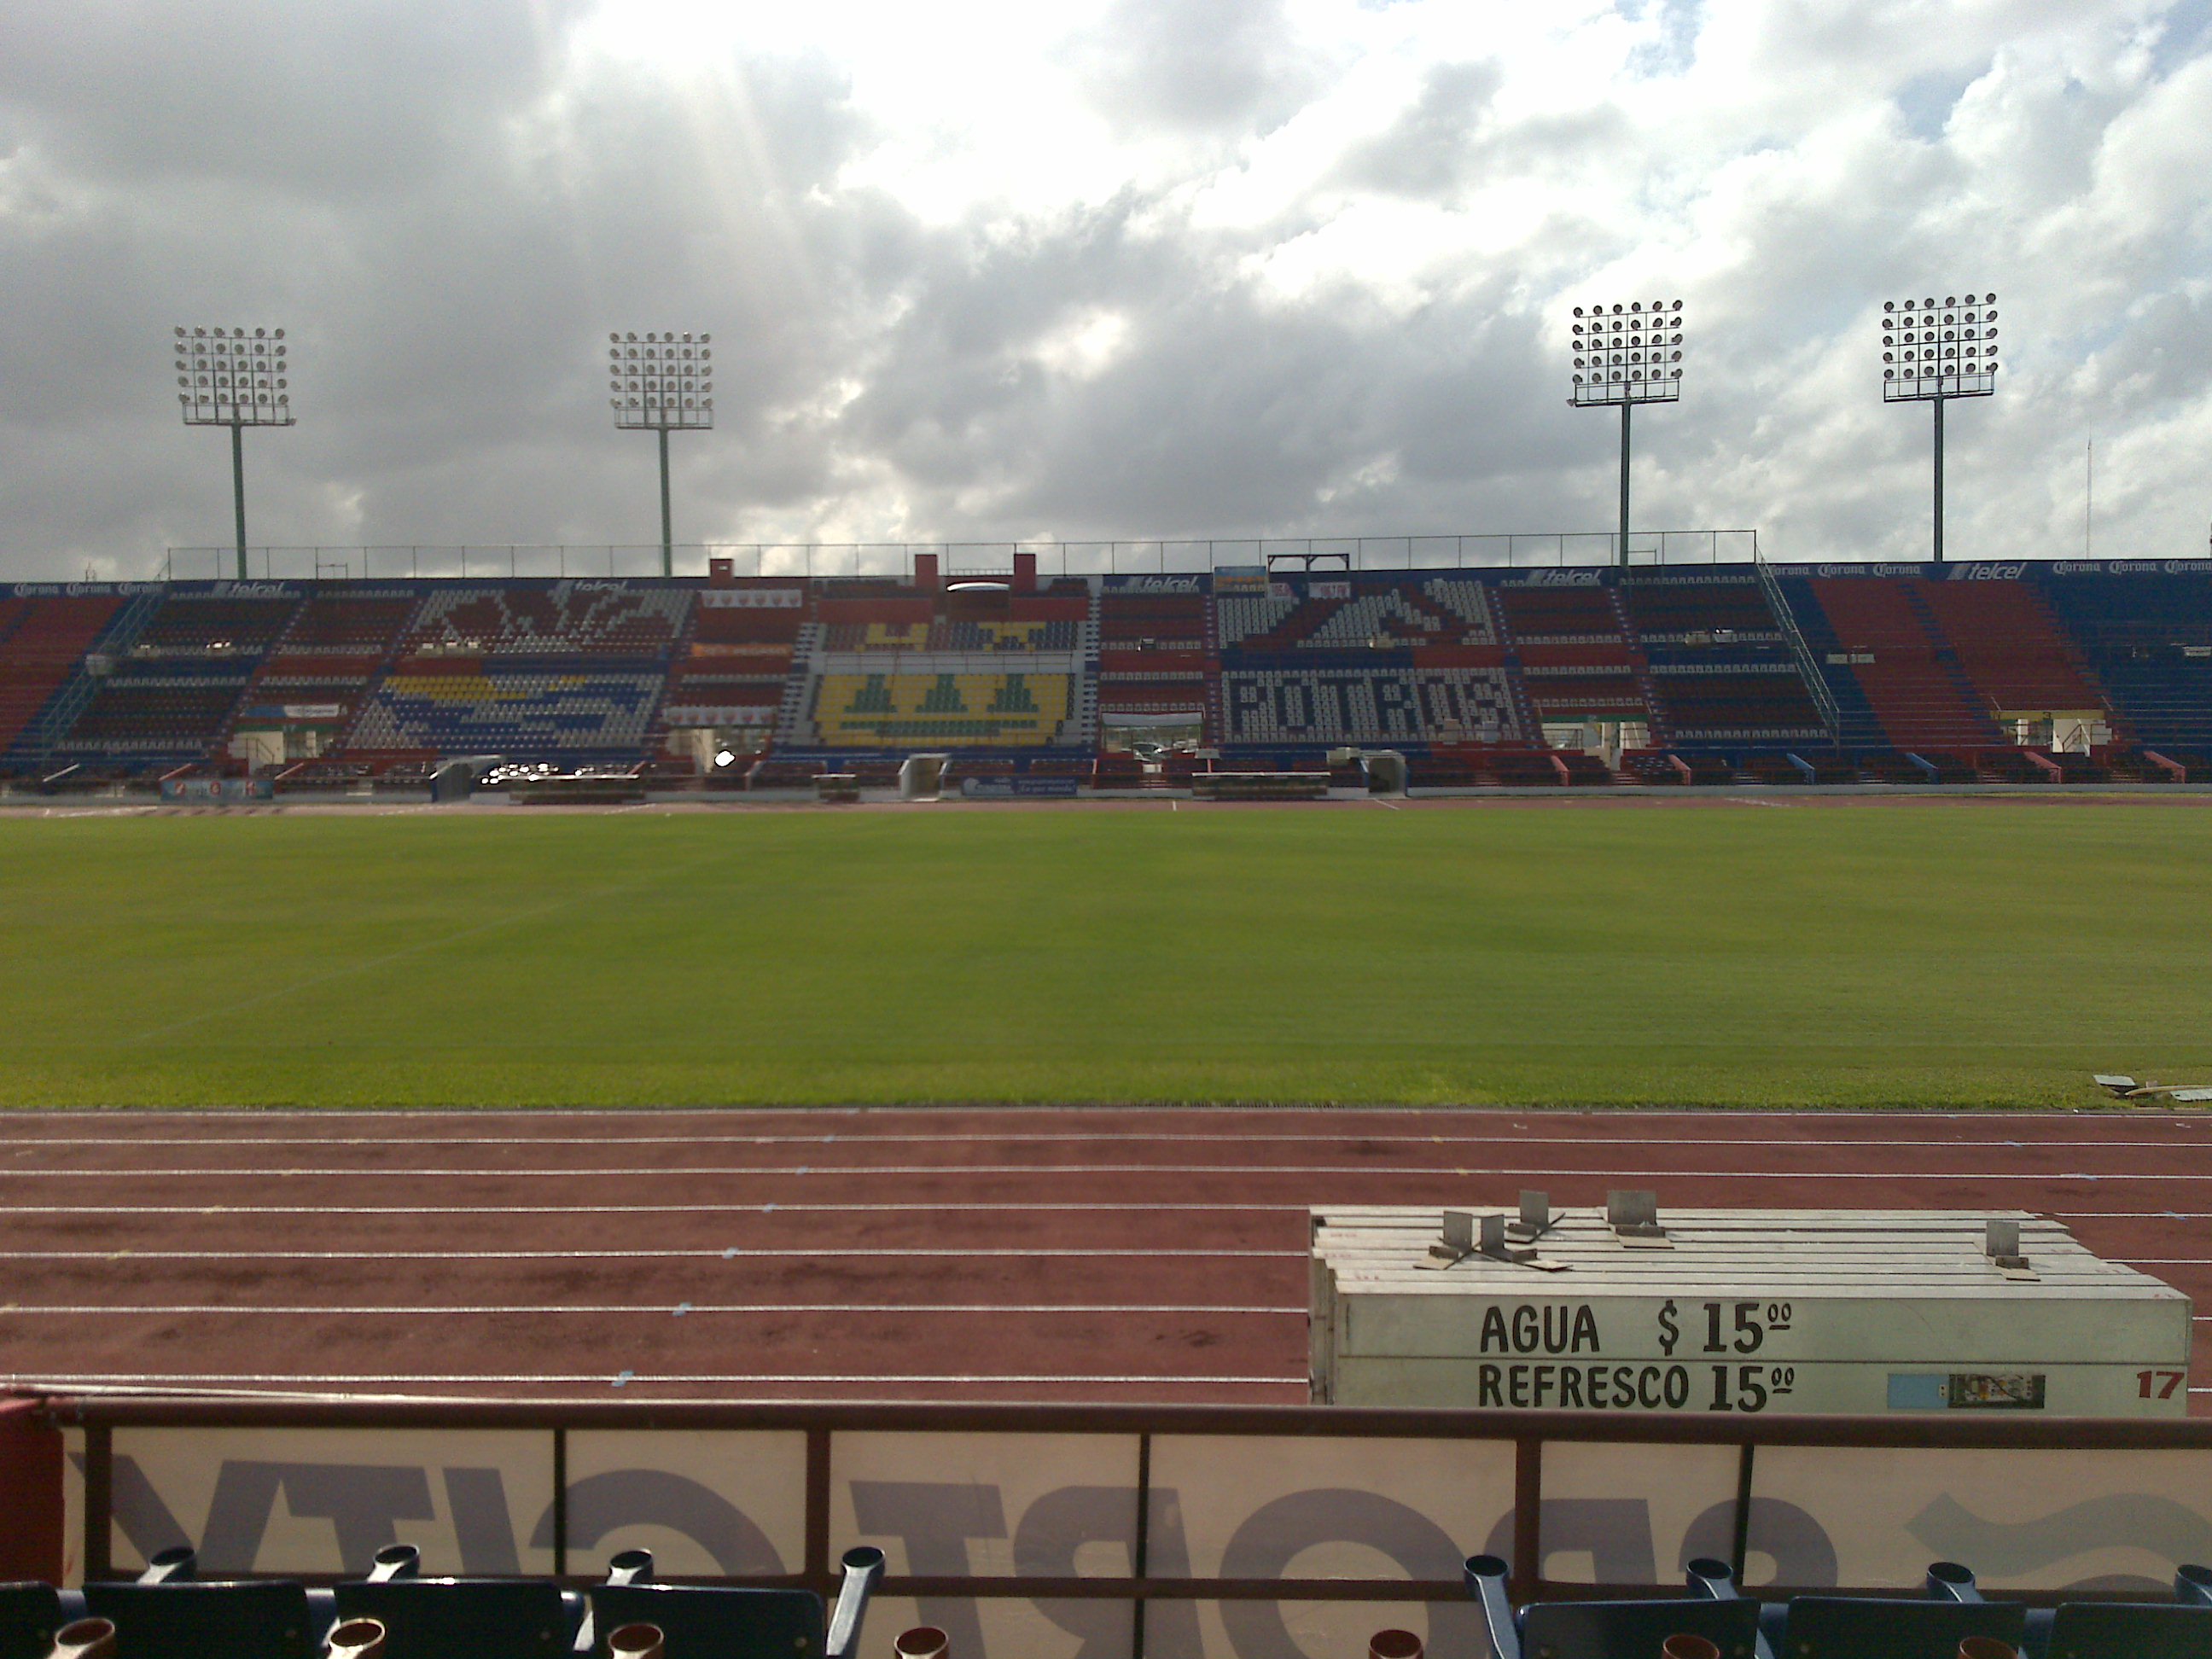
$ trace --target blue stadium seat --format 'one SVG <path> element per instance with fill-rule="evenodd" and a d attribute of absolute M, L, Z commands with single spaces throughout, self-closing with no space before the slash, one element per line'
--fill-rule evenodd
<path fill-rule="evenodd" d="M 399 1545 L 378 1552 L 376 1568 L 367 1581 L 338 1583 L 332 1591 L 338 1620 L 375 1619 L 386 1626 L 385 1659 L 536 1659 L 568 1652 L 581 1613 L 553 1580 L 422 1578 L 416 1576 L 420 1557 L 411 1546 Z"/>
<path fill-rule="evenodd" d="M 304 1587 L 284 1581 L 195 1582 L 193 1551 L 181 1547 L 158 1552 L 137 1582 L 87 1583 L 83 1594 L 87 1616 L 108 1620 L 117 1626 L 120 1652 L 134 1659 L 311 1659 L 319 1642 Z"/>
<path fill-rule="evenodd" d="M 607 1636 L 631 1624 L 648 1624 L 663 1632 L 670 1655 L 713 1655 L 717 1659 L 853 1659 L 868 1601 L 881 1577 L 884 1559 L 882 1551 L 862 1547 L 846 1552 L 842 1591 L 825 1631 L 823 1600 L 809 1590 L 662 1585 L 652 1583 L 650 1553 L 633 1550 L 615 1558 L 608 1583 L 587 1590 L 592 1636 L 588 1651 L 596 1659 L 608 1659 Z"/>
<path fill-rule="evenodd" d="M 1580 1601 L 1533 1603 L 1516 1613 L 1508 1594 L 1509 1565 L 1498 1556 L 1477 1556 L 1466 1562 L 1468 1589 L 1480 1603 L 1496 1659 L 1653 1659 L 1670 1636 L 1693 1635 L 1712 1642 L 1725 1659 L 1771 1659 L 1759 1634 L 1759 1602 L 1735 1595 L 1732 1578 L 1725 1564 L 1694 1561 L 1687 1576 L 1688 1596 L 1623 1601 Z"/>
<path fill-rule="evenodd" d="M 52 1587 L 40 1582 L 0 1583 L 0 1659 L 46 1659 L 55 1632 L 63 1624 L 58 1595 Z"/>
<path fill-rule="evenodd" d="M 1923 1599 L 1802 1595 L 1790 1601 L 1780 1650 L 1790 1659 L 1957 1659 L 1961 1643 L 1970 1637 L 1995 1638 L 2018 1650 L 2025 1637 L 2026 1611 L 2020 1602 L 1986 1602 L 1980 1596 L 1971 1571 L 1955 1563 L 1937 1562 L 1928 1570 L 1929 1595 Z"/>

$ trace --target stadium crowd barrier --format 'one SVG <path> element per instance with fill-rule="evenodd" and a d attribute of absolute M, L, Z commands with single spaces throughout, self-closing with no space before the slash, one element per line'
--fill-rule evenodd
<path fill-rule="evenodd" d="M 0 1573 L 71 1589 L 133 1576 L 189 1547 L 209 1577 L 325 1586 L 369 1577 L 394 1543 L 411 1544 L 421 1575 L 587 1585 L 626 1550 L 651 1549 L 661 1577 L 834 1595 L 840 1550 L 882 1549 L 886 1623 L 944 1630 L 952 1654 L 997 1659 L 1293 1658 L 1356 1652 L 1377 1630 L 1411 1630 L 1433 1654 L 1481 1656 L 1502 1601 L 1531 1659 L 1544 1632 L 1594 1603 L 1717 1601 L 1722 1580 L 1764 1606 L 1769 1640 L 1807 1605 L 1886 1597 L 1925 1624 L 1911 1591 L 1933 1560 L 1967 1562 L 1994 1605 L 2051 1658 L 2049 1610 L 2094 1603 L 2154 1609 L 2212 1583 L 2212 1422 L 1722 1419 L 1300 1407 L 820 1405 L 398 1405 L 58 1399 L 0 1422 L 0 1462 L 19 1498 L 0 1548 Z M 2205 1621 L 2159 1615 L 2168 1636 L 2202 1644 Z M 1466 1560 L 1481 1554 L 1478 1577 L 1496 1593 L 1469 1597 Z M 1864 1648 L 1773 1648 L 1776 1653 L 1857 1655 Z M 2202 1647 L 2125 1649 L 2136 1659 Z"/>

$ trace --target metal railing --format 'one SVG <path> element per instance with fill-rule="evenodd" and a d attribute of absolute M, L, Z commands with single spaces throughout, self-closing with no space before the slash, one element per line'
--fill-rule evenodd
<path fill-rule="evenodd" d="M 1787 599 L 1764 559 L 1754 559 L 1754 567 L 1764 596 L 1777 618 L 1807 686 L 1826 725 L 1831 741 L 1839 742 L 1842 735 L 1838 707 L 1822 669 L 1800 629 Z"/>
<path fill-rule="evenodd" d="M 1432 536 L 1158 539 L 1122 541 L 835 544 L 695 544 L 674 549 L 674 568 L 679 576 L 704 577 L 713 559 L 728 558 L 738 576 L 911 577 L 917 555 L 934 556 L 945 576 L 1009 572 L 1017 553 L 1036 555 L 1040 575 L 1201 574 L 1222 568 L 1267 567 L 1285 560 L 1323 577 L 1334 569 L 1380 573 L 1481 568 L 1602 568 L 1618 564 L 1618 537 L 1611 532 L 1534 532 Z M 660 575 L 659 544 L 514 544 L 262 546 L 247 549 L 249 577 L 266 580 L 386 580 L 440 578 L 637 579 Z M 1749 562 L 1758 556 L 1757 532 L 1751 529 L 1641 532 L 1629 538 L 1630 566 L 1668 566 Z M 234 547 L 168 548 L 155 574 L 162 580 L 220 580 L 235 575 Z"/>
<path fill-rule="evenodd" d="M 88 1579 L 112 1573 L 206 1520 L 222 1570 L 329 1577 L 361 1568 L 336 1558 L 327 1529 L 270 1528 L 276 1491 L 290 1481 L 325 1492 L 373 1477 L 379 1494 L 471 1480 L 441 1570 L 595 1573 L 605 1537 L 630 1524 L 673 1527 L 698 1553 L 745 1556 L 677 1568 L 833 1589 L 835 1549 L 862 1534 L 898 1544 L 883 1594 L 918 1597 L 976 1628 L 1009 1603 L 1122 1602 L 1135 1619 L 1100 1649 L 1145 1652 L 1144 1609 L 1164 1622 L 1193 1604 L 1429 1602 L 1431 1614 L 1470 1619 L 1458 1564 L 1479 1548 L 1510 1557 L 1516 1597 L 1651 1583 L 1689 1555 L 1723 1557 L 1741 1577 L 1750 1552 L 1765 1552 L 1779 1584 L 1872 1586 L 1937 1558 L 1982 1562 L 2012 1593 L 2046 1601 L 2117 1549 L 2159 1562 L 2212 1527 L 2212 1423 L 2203 1419 L 1854 1419 L 1212 1406 L 396 1402 L 61 1397 L 47 1401 L 82 1483 L 67 1507 L 82 1526 L 72 1552 Z M 1892 1498 L 1874 1501 L 1853 1471 L 1903 1459 L 1919 1473 Z"/>

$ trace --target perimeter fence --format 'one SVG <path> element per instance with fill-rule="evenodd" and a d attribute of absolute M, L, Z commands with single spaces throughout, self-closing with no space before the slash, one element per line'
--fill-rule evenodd
<path fill-rule="evenodd" d="M 729 559 L 738 576 L 912 577 L 916 555 L 935 556 L 943 574 L 1005 574 L 1018 554 L 1034 555 L 1041 576 L 1203 574 L 1219 568 L 1266 567 L 1287 561 L 1316 572 L 1606 567 L 1617 563 L 1618 538 L 1613 532 L 1546 532 L 1436 536 L 1060 542 L 684 544 L 673 549 L 676 575 L 703 578 L 714 559 Z M 519 544 L 264 546 L 246 550 L 250 580 L 386 580 L 423 578 L 650 579 L 662 574 L 659 544 Z M 1641 532 L 1629 538 L 1630 565 L 1749 564 L 1759 556 L 1755 530 Z M 236 575 L 235 548 L 170 547 L 155 574 L 161 580 L 221 580 Z"/>

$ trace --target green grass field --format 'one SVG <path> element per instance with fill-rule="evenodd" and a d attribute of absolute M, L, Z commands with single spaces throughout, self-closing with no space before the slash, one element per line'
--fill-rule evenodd
<path fill-rule="evenodd" d="M 0 820 L 0 1103 L 10 1104 L 592 1104 L 972 1102 L 1194 1102 L 2094 1105 L 2090 1069 L 2212 1075 L 2212 813 L 2150 806 L 1929 805 L 1876 809 L 801 812 L 26 819 Z"/>

